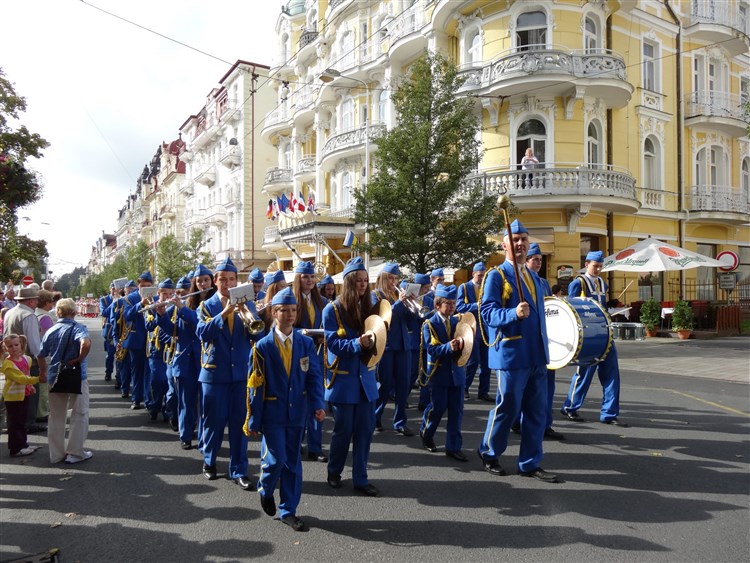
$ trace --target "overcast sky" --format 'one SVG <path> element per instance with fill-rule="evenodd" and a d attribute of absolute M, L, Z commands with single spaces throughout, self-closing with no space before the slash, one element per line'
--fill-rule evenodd
<path fill-rule="evenodd" d="M 275 40 L 275 27 L 283 0 L 96 0 L 25 0 L 3 3 L 0 39 L 0 66 L 19 94 L 27 99 L 27 109 L 20 121 L 51 143 L 43 158 L 29 164 L 43 175 L 45 187 L 42 201 L 19 211 L 19 232 L 47 241 L 54 278 L 88 263 L 92 246 L 102 232 L 115 233 L 118 209 L 123 206 L 145 164 L 150 161 L 160 143 L 175 139 L 183 122 L 202 108 L 209 92 L 238 58 L 270 66 Z M 202 54 L 98 10 L 93 5 L 216 57 Z"/>

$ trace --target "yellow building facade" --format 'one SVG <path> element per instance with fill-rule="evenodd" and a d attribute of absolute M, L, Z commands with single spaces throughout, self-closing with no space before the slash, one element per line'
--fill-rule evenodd
<path fill-rule="evenodd" d="M 372 171 L 375 138 L 395 123 L 390 96 L 413 60 L 429 49 L 446 54 L 456 62 L 465 81 L 458 94 L 475 98 L 484 154 L 475 178 L 490 192 L 507 192 L 521 212 L 520 218 L 545 254 L 543 274 L 552 283 L 564 283 L 579 269 L 588 250 L 602 250 L 606 256 L 649 236 L 711 256 L 728 249 L 740 255 L 739 279 L 750 279 L 750 144 L 744 104 L 750 95 L 749 4 L 743 0 L 626 1 L 509 1 L 388 0 L 367 2 L 351 0 L 290 1 L 278 19 L 276 57 L 270 72 L 277 80 L 278 105 L 264 120 L 261 136 L 276 147 L 280 163 L 267 171 L 264 189 L 270 199 L 291 192 L 316 201 L 316 212 L 284 214 L 265 231 L 264 248 L 274 253 L 281 268 L 288 269 L 299 259 L 313 260 L 333 274 L 350 255 L 341 242 L 348 229 L 363 233 L 353 219 L 351 190 L 366 183 Z M 644 276 L 616 273 L 610 277 L 614 297 L 631 282 L 622 300 L 628 303 L 652 296 L 660 300 L 689 299 L 713 300 L 727 297 L 716 285 L 716 269 L 701 268 L 684 272 Z M 520 161 L 529 147 L 540 162 L 533 170 L 521 170 Z"/>

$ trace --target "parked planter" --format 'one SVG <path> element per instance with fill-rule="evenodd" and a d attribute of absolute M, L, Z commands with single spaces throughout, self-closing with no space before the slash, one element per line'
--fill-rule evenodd
<path fill-rule="evenodd" d="M 649 337 L 654 337 L 658 336 L 658 332 L 655 328 L 649 329 L 647 326 L 646 329 L 646 336 Z"/>
<path fill-rule="evenodd" d="M 689 339 L 692 333 L 692 330 L 678 330 L 675 332 L 677 332 L 679 339 L 684 340 Z"/>

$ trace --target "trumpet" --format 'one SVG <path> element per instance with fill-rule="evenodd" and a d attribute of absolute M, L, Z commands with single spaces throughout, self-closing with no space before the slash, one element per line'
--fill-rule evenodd
<path fill-rule="evenodd" d="M 141 312 L 146 312 L 155 308 L 162 305 L 166 306 L 170 304 L 170 301 L 160 302 L 156 302 L 151 304 L 141 309 Z M 180 297 L 180 300 L 184 302 L 190 297 L 196 295 L 209 291 L 211 289 L 204 289 L 206 290 L 201 290 L 184 295 Z"/>
<path fill-rule="evenodd" d="M 237 311 L 246 329 L 251 335 L 255 335 L 259 334 L 265 330 L 265 323 L 248 309 L 244 302 L 237 305 Z M 262 311 L 270 305 L 270 303 L 266 303 L 257 309 L 258 312 Z"/>

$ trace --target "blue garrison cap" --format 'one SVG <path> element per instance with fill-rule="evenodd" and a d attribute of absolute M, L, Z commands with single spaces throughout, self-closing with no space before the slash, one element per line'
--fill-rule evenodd
<path fill-rule="evenodd" d="M 109 288 L 110 286 L 110 289 L 115 287 L 114 281 L 112 283 L 111 281 Z"/>
<path fill-rule="evenodd" d="M 402 275 L 401 274 L 398 263 L 394 262 L 387 262 L 383 268 L 383 272 L 384 272 L 398 276 Z"/>
<path fill-rule="evenodd" d="M 199 277 L 203 275 L 207 275 L 212 276 L 213 274 L 210 269 L 209 269 L 205 266 L 201 264 L 196 266 L 193 272 L 191 273 L 192 277 Z"/>
<path fill-rule="evenodd" d="M 314 265 L 310 262 L 305 261 L 303 262 L 299 262 L 295 268 L 294 272 L 301 274 L 314 275 L 315 273 Z"/>
<path fill-rule="evenodd" d="M 272 299 L 272 305 L 297 305 L 297 301 L 291 288 L 288 287 L 280 291 L 275 294 Z"/>
<path fill-rule="evenodd" d="M 151 271 L 144 271 L 138 278 L 139 280 L 146 281 L 152 283 L 153 283 L 153 278 L 150 272 Z"/>
<path fill-rule="evenodd" d="M 538 244 L 536 243 L 531 243 L 529 249 L 527 253 L 527 259 L 533 256 L 540 255 L 541 257 L 542 253 L 541 250 Z"/>
<path fill-rule="evenodd" d="M 399 283 L 399 287 L 402 289 L 406 289 L 408 284 L 409 283 L 405 280 L 404 280 Z"/>
<path fill-rule="evenodd" d="M 343 276 L 345 277 L 351 273 L 361 270 L 365 270 L 364 263 L 360 257 L 356 257 L 349 260 L 346 265 L 343 272 Z"/>
<path fill-rule="evenodd" d="M 180 278 L 179 279 L 176 285 L 177 289 L 189 289 L 190 287 L 190 277 L 188 276 L 184 276 Z"/>
<path fill-rule="evenodd" d="M 528 231 L 522 223 L 517 219 L 512 222 L 510 226 L 513 233 L 514 234 L 528 233 Z M 504 236 L 508 236 L 508 232 L 507 227 L 504 231 Z"/>
<path fill-rule="evenodd" d="M 263 273 L 260 269 L 256 267 L 250 272 L 248 280 L 252 283 L 264 283 L 264 277 Z"/>
<path fill-rule="evenodd" d="M 422 285 L 429 284 L 430 282 L 430 276 L 426 274 L 416 273 L 414 276 L 414 283 Z"/>
<path fill-rule="evenodd" d="M 435 296 L 447 299 L 454 300 L 456 299 L 457 291 L 456 287 L 452 285 L 447 286 L 439 283 L 435 291 Z"/>
<path fill-rule="evenodd" d="M 590 251 L 586 256 L 586 261 L 592 261 L 596 262 L 603 263 L 603 252 L 601 251 Z"/>
<path fill-rule="evenodd" d="M 432 277 L 444 277 L 444 273 L 442 268 L 437 268 L 433 270 L 430 275 Z"/>
<path fill-rule="evenodd" d="M 270 284 L 285 280 L 285 278 L 283 270 L 277 270 L 273 272 L 267 272 L 264 277 L 265 284 L 271 285 Z"/>
<path fill-rule="evenodd" d="M 174 283 L 170 278 L 166 278 L 158 284 L 158 289 L 175 289 L 175 285 Z"/>
<path fill-rule="evenodd" d="M 129 280 L 127 284 L 126 283 L 126 288 L 133 287 L 137 287 L 137 285 L 134 280 Z"/>
<path fill-rule="evenodd" d="M 478 262 L 474 264 L 473 269 L 472 271 L 475 272 L 482 271 L 482 272 L 486 271 L 486 267 L 484 263 L 482 262 Z"/>
<path fill-rule="evenodd" d="M 317 285 L 322 288 L 324 286 L 331 284 L 335 284 L 335 283 L 333 279 L 330 275 L 327 275 L 319 281 Z"/>
<path fill-rule="evenodd" d="M 227 257 L 217 266 L 215 271 L 218 272 L 222 271 L 231 272 L 237 273 L 238 271 L 231 258 Z"/>

